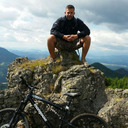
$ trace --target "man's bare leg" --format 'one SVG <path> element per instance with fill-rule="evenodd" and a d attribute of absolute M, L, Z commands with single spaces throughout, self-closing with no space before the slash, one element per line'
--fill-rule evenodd
<path fill-rule="evenodd" d="M 52 59 L 55 59 L 55 49 L 56 37 L 54 35 L 50 35 L 47 40 L 47 45 L 50 55 Z"/>
<path fill-rule="evenodd" d="M 82 52 L 81 61 L 85 61 L 86 56 L 88 52 L 91 42 L 91 37 L 89 35 L 85 36 L 85 37 L 81 39 L 81 41 L 83 44 Z"/>

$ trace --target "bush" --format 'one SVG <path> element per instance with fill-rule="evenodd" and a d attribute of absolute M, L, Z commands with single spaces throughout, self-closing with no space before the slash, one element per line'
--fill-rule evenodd
<path fill-rule="evenodd" d="M 124 89 L 128 89 L 128 77 L 125 76 L 125 77 L 118 79 L 120 78 L 114 78 L 106 77 L 105 81 L 107 89 L 108 88 L 113 88 L 113 89 L 117 88 Z"/>

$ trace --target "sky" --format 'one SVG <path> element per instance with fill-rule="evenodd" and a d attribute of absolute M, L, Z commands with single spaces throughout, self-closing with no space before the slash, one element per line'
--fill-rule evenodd
<path fill-rule="evenodd" d="M 42 50 L 47 50 L 47 38 L 50 34 L 50 30 L 54 22 L 60 17 L 64 16 L 65 9 L 66 5 L 71 4 L 75 5 L 75 17 L 79 18 L 90 28 L 91 32 L 90 37 L 91 35 L 91 46 L 89 52 L 92 54 L 107 55 L 105 54 L 124 55 L 128 55 L 128 12 L 127 14 L 128 8 L 128 0 L 49 0 L 51 1 L 45 0 L 0 0 L 0 46 L 8 49 L 27 50 L 33 49 Z"/>

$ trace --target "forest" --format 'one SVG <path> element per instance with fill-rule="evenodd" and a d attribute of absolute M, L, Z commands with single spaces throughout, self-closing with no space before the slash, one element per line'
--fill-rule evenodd
<path fill-rule="evenodd" d="M 128 77 L 124 76 L 125 77 L 118 79 L 120 78 L 114 78 L 106 77 L 105 79 L 106 87 L 109 88 L 113 88 L 113 89 L 117 88 L 124 89 L 128 89 Z"/>

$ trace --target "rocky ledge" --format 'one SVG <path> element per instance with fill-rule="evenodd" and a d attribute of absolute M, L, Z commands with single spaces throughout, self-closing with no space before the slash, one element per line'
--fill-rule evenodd
<path fill-rule="evenodd" d="M 67 117 L 69 120 L 76 115 L 84 112 L 93 113 L 97 114 L 106 120 L 110 128 L 127 128 L 128 126 L 127 121 L 128 123 L 128 104 L 127 106 L 128 90 L 119 90 L 105 89 L 105 78 L 104 73 L 99 70 L 92 67 L 86 68 L 79 60 L 79 56 L 74 52 L 56 52 L 56 61 L 54 64 L 50 62 L 50 56 L 45 59 L 35 60 L 28 60 L 27 56 L 26 58 L 18 58 L 11 63 L 8 67 L 8 71 L 7 78 L 9 84 L 8 89 L 0 92 L 0 109 L 7 107 L 17 107 L 19 103 L 26 94 L 28 92 L 26 87 L 18 82 L 21 75 L 28 83 L 33 85 L 39 88 L 35 90 L 34 93 L 58 104 L 63 105 L 67 102 L 67 97 L 63 96 L 63 94 L 69 91 L 72 91 L 71 88 L 77 88 L 82 95 L 74 100 L 71 106 L 69 113 L 70 116 Z M 38 128 L 42 127 L 42 123 L 39 119 L 38 115 L 31 105 L 29 103 L 25 109 L 29 119 L 32 128 Z M 49 107 L 40 102 L 37 101 L 38 106 L 41 108 L 53 123 L 54 126 L 59 122 L 55 120 L 57 115 L 50 111 L 49 112 Z M 60 114 L 60 112 L 57 113 Z"/>

